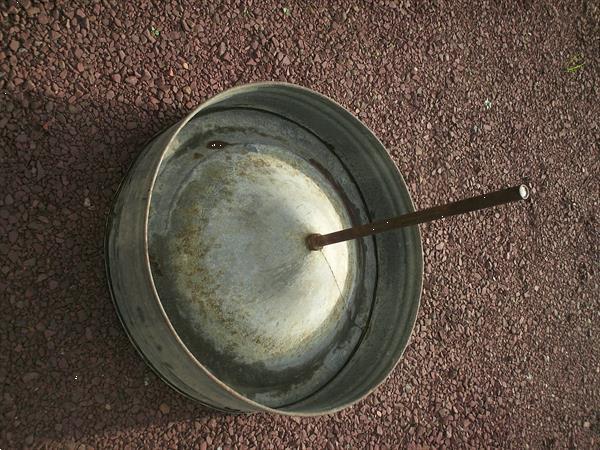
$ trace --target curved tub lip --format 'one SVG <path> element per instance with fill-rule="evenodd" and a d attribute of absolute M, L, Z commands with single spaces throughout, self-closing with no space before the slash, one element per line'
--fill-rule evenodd
<path fill-rule="evenodd" d="M 218 386 L 237 400 L 248 405 L 250 411 L 235 411 L 239 412 L 267 412 L 276 414 L 292 416 L 309 417 L 332 414 L 349 407 L 368 396 L 385 382 L 402 358 L 412 338 L 417 315 L 420 307 L 424 269 L 424 262 L 421 233 L 416 225 L 416 249 L 418 253 L 417 266 L 418 286 L 415 286 L 417 293 L 411 312 L 410 321 L 411 325 L 407 341 L 393 365 L 378 383 L 362 395 L 349 403 L 333 408 L 323 410 L 319 412 L 294 412 L 270 407 L 251 400 L 224 383 L 218 378 L 194 356 L 183 342 L 166 314 L 156 288 L 151 268 L 149 256 L 148 225 L 152 195 L 160 168 L 163 163 L 166 152 L 181 129 L 198 113 L 209 106 L 232 94 L 252 88 L 282 86 L 301 91 L 330 103 L 344 112 L 349 114 L 366 129 L 384 151 L 396 170 L 396 174 L 404 187 L 407 195 L 409 210 L 415 211 L 414 204 L 407 185 L 397 166 L 393 161 L 386 148 L 372 130 L 340 104 L 333 99 L 311 89 L 287 82 L 267 82 L 263 81 L 236 86 L 228 89 L 207 100 L 193 110 L 185 117 L 164 131 L 170 133 L 155 168 L 150 185 L 147 191 L 147 199 L 144 211 L 144 268 L 149 278 L 153 296 L 153 300 L 157 303 L 170 332 L 194 364 L 201 370 Z M 291 403 L 285 408 L 294 407 Z M 189 398 L 190 394 L 184 394 Z"/>

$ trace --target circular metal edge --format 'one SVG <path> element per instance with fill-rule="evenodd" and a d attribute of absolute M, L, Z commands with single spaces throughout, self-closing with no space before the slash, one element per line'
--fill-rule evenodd
<path fill-rule="evenodd" d="M 163 128 L 147 140 L 141 145 L 141 149 L 129 166 L 121 180 L 113 197 L 110 209 L 107 214 L 105 222 L 104 241 L 104 255 L 105 275 L 112 303 L 117 313 L 117 316 L 130 342 L 138 354 L 155 375 L 176 392 L 186 398 L 203 406 L 220 412 L 232 414 L 244 414 L 244 411 L 222 408 L 201 401 L 184 392 L 170 382 L 168 378 L 164 377 L 160 371 L 154 367 L 152 363 L 146 356 L 135 341 L 123 318 L 121 311 L 114 292 L 112 278 L 110 272 L 110 260 L 108 248 L 110 235 L 112 227 L 116 204 L 124 183 L 135 165 L 143 154 L 145 149 L 160 135 L 169 129 L 174 124 Z"/>
<path fill-rule="evenodd" d="M 119 318 L 125 329 L 130 340 L 143 359 L 162 380 L 176 391 L 198 403 L 213 409 L 230 413 L 242 413 L 265 412 L 291 416 L 310 417 L 332 414 L 351 406 L 369 395 L 383 383 L 398 364 L 411 340 L 421 299 L 423 279 L 423 264 L 424 260 L 420 230 L 416 226 L 417 250 L 419 254 L 417 271 L 419 275 L 419 283 L 416 300 L 411 310 L 410 321 L 411 325 L 406 344 L 394 364 L 382 379 L 362 396 L 344 405 L 314 413 L 291 412 L 269 407 L 253 401 L 234 390 L 212 374 L 205 366 L 200 363 L 184 344 L 174 328 L 163 307 L 157 292 L 152 273 L 149 259 L 148 242 L 148 223 L 152 194 L 160 168 L 163 162 L 166 151 L 179 131 L 200 111 L 217 102 L 223 97 L 253 87 L 283 86 L 302 91 L 331 103 L 350 116 L 367 130 L 384 151 L 385 155 L 396 169 L 396 173 L 405 189 L 406 195 L 410 208 L 414 211 L 414 204 L 405 181 L 398 168 L 391 158 L 385 147 L 371 129 L 336 101 L 320 93 L 306 87 L 284 82 L 256 82 L 230 88 L 209 99 L 197 107 L 181 120 L 157 133 L 148 141 L 144 149 L 158 136 L 172 127 L 176 126 L 164 148 L 156 165 L 150 186 L 147 191 L 148 197 L 146 203 L 144 218 L 144 256 L 145 268 L 151 282 L 152 292 L 165 321 L 173 336 L 196 365 L 223 390 L 240 401 L 249 405 L 253 410 L 243 411 L 224 409 L 200 401 L 176 388 L 155 369 L 133 340 L 121 316 L 113 291 L 110 278 L 108 257 L 105 257 L 105 266 L 112 299 L 118 312 Z M 132 168 L 145 151 L 142 149 L 128 169 L 115 195 L 115 200 L 120 192 L 123 182 L 128 176 Z M 114 209 L 114 202 L 107 221 L 107 230 L 105 234 L 105 255 Z"/>

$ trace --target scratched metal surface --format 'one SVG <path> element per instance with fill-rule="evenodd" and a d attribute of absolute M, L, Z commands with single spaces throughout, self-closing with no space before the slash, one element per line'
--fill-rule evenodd
<path fill-rule="evenodd" d="M 359 121 L 333 102 L 309 90 L 281 83 L 268 83 L 235 88 L 212 99 L 158 139 L 140 157 L 116 202 L 114 223 L 108 237 L 109 274 L 116 305 L 132 340 L 151 366 L 175 389 L 214 407 L 244 411 L 264 410 L 288 414 L 316 415 L 340 409 L 368 394 L 386 377 L 401 356 L 413 326 L 419 302 L 422 271 L 422 256 L 418 229 L 414 228 L 333 246 L 323 252 L 308 252 L 302 241 L 306 233 L 331 231 L 338 227 L 401 214 L 414 209 L 403 180 L 381 144 Z"/>
<path fill-rule="evenodd" d="M 149 245 L 154 281 L 166 311 L 185 344 L 210 371 L 249 398 L 272 407 L 290 404 L 309 395 L 324 385 L 344 366 L 364 330 L 373 296 L 356 296 L 356 284 L 363 284 L 365 276 L 374 277 L 374 271 L 365 271 L 364 256 L 358 257 L 359 247 L 354 240 L 314 252 L 306 247 L 305 238 L 309 233 L 332 231 L 351 226 L 353 222 L 343 200 L 350 201 L 355 210 L 364 210 L 358 191 L 337 159 L 321 156 L 330 153 L 326 146 L 305 129 L 277 115 L 246 109 L 231 109 L 200 116 L 189 122 L 179 134 L 163 161 L 154 189 L 149 222 Z M 335 176 L 347 193 L 343 199 L 323 174 L 325 170 Z M 319 162 L 318 169 L 310 161 Z"/>

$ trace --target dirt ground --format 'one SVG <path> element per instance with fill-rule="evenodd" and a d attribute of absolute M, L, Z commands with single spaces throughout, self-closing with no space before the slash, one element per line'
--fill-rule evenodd
<path fill-rule="evenodd" d="M 413 448 L 417 447 L 598 448 L 600 435 L 599 147 L 599 5 L 593 1 L 382 1 L 368 2 L 182 1 L 128 2 L 116 0 L 64 1 L 0 0 L 0 447 L 101 448 L 283 448 Z M 146 140 L 203 101 L 232 86 L 259 80 L 281 80 L 303 85 L 332 97 L 362 119 L 384 143 L 406 178 L 418 208 L 528 181 L 533 188 L 531 201 L 422 226 L 426 271 L 421 310 L 408 350 L 391 376 L 373 395 L 341 413 L 307 420 L 262 414 L 231 416 L 207 410 L 171 391 L 147 367 L 126 338 L 111 302 L 104 274 L 103 243 L 105 219 L 120 180 Z"/>

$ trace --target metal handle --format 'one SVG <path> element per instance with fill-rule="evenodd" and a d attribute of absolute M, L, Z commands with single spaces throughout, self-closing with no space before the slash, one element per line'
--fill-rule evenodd
<path fill-rule="evenodd" d="M 326 234 L 311 234 L 305 239 L 310 250 L 317 250 L 328 245 L 375 234 L 390 230 L 432 221 L 456 215 L 479 210 L 515 201 L 524 200 L 529 197 L 529 188 L 525 185 L 520 185 L 447 204 L 435 206 L 430 208 L 397 217 L 374 222 Z"/>

